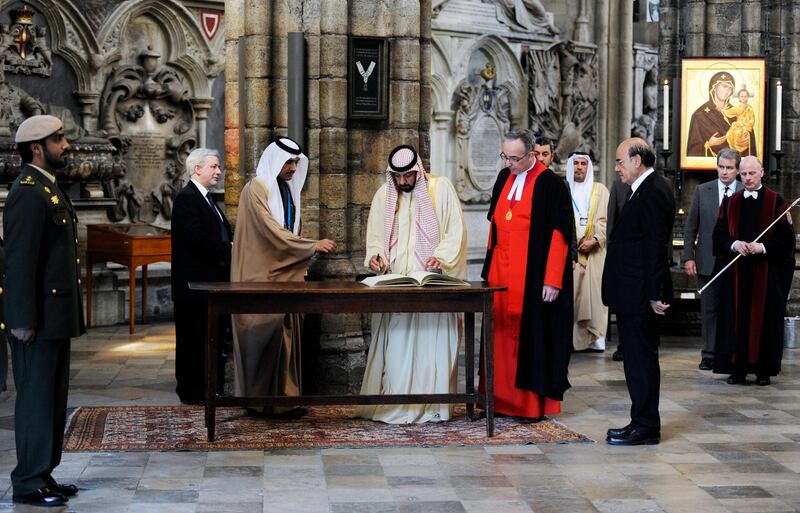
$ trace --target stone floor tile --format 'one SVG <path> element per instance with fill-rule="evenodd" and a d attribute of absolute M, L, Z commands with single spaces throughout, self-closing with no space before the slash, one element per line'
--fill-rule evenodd
<path fill-rule="evenodd" d="M 606 499 L 604 500 L 596 500 L 592 501 L 596 509 L 602 513 L 665 513 L 663 509 L 653 500 L 634 500 L 616 499 L 614 500 Z"/>
<path fill-rule="evenodd" d="M 731 511 L 735 513 L 796 513 L 797 510 L 793 507 L 778 499 L 772 498 L 766 498 L 762 499 L 719 499 L 719 502 Z"/>
<path fill-rule="evenodd" d="M 528 503 L 522 500 L 499 501 L 493 500 L 473 500 L 475 501 L 462 500 L 461 502 L 464 508 L 467 513 L 531 513 L 532 511 Z"/>

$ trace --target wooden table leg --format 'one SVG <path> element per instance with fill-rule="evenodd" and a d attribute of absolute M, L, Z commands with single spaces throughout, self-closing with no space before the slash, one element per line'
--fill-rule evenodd
<path fill-rule="evenodd" d="M 86 296 L 87 300 L 86 313 L 86 328 L 90 327 L 92 323 L 92 300 L 93 278 L 93 272 L 92 274 L 93 264 L 92 259 L 89 253 L 87 251 L 86 258 Z"/>
<path fill-rule="evenodd" d="M 142 313 L 141 311 L 142 318 L 141 320 L 142 324 L 146 324 L 147 300 L 147 272 L 148 266 L 146 264 L 142 266 Z"/>
<path fill-rule="evenodd" d="M 487 436 L 494 437 L 494 408 L 493 385 L 494 358 L 493 353 L 494 348 L 493 341 L 493 294 L 488 294 L 484 296 L 483 315 L 483 335 L 484 345 L 483 349 L 484 361 L 484 386 L 486 397 L 486 414 Z"/>
<path fill-rule="evenodd" d="M 474 346 L 475 342 L 474 329 L 475 317 L 474 312 L 466 312 L 464 315 L 465 339 L 465 364 L 466 394 L 473 396 L 466 405 L 467 412 L 467 416 L 470 421 L 474 421 L 474 409 L 475 401 L 474 396 L 475 392 L 474 381 Z"/>
<path fill-rule="evenodd" d="M 217 353 L 219 322 L 219 315 L 211 305 L 211 295 L 206 292 L 206 304 L 207 326 L 206 341 L 207 339 L 207 352 L 205 365 L 206 373 L 206 382 L 205 417 L 208 442 L 213 442 L 215 438 L 215 417 L 218 362 Z"/>
<path fill-rule="evenodd" d="M 135 316 L 135 288 L 136 278 L 135 274 L 136 272 L 136 268 L 132 261 L 129 265 L 129 294 L 130 298 L 129 311 L 129 332 L 132 336 L 134 334 Z"/>

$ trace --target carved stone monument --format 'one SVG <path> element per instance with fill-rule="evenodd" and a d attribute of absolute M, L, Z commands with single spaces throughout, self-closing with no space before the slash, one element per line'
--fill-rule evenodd
<path fill-rule="evenodd" d="M 511 118 L 510 91 L 514 86 L 510 81 L 495 87 L 495 65 L 488 60 L 484 69 L 463 81 L 459 86 L 454 96 L 454 103 L 456 107 L 457 169 L 455 186 L 461 200 L 466 203 L 487 203 L 491 197 L 491 190 L 498 172 L 504 166 L 499 154 L 503 138 L 503 134 L 509 130 Z"/>
<path fill-rule="evenodd" d="M 121 66 L 109 77 L 102 99 L 101 125 L 106 134 L 117 144 L 127 165 L 127 175 L 108 185 L 107 190 L 118 204 L 108 213 L 112 220 L 119 221 L 126 218 L 133 222 L 154 222 L 160 215 L 163 220 L 170 220 L 172 201 L 183 184 L 182 172 L 186 154 L 196 145 L 194 110 L 187 91 L 176 72 L 168 68 L 159 68 L 160 54 L 149 47 L 139 53 L 140 64 Z"/>
<path fill-rule="evenodd" d="M 530 129 L 535 133 L 554 141 L 556 145 L 555 155 L 557 163 L 564 163 L 569 155 L 576 150 L 585 151 L 594 157 L 597 147 L 597 129 L 596 125 L 598 96 L 597 85 L 598 81 L 596 56 L 591 49 L 578 50 L 572 42 L 559 42 L 548 50 L 530 50 L 525 57 L 526 68 L 529 74 L 530 85 L 529 92 L 529 111 Z"/>

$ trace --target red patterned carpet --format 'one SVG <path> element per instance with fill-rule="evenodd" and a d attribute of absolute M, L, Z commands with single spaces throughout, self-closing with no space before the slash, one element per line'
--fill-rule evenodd
<path fill-rule="evenodd" d="M 496 418 L 495 437 L 487 438 L 485 430 L 485 420 L 471 422 L 466 419 L 463 405 L 456 412 L 456 417 L 448 422 L 413 425 L 389 425 L 352 417 L 354 407 L 313 407 L 310 414 L 298 420 L 272 420 L 249 417 L 242 408 L 217 408 L 216 442 L 207 443 L 203 408 L 184 406 L 147 406 L 143 407 L 82 407 L 71 416 L 65 439 L 65 451 L 114 451 L 184 449 L 214 450 L 219 449 L 328 448 L 426 446 L 494 445 L 591 442 L 588 438 L 553 420 L 547 420 L 534 424 L 522 424 L 511 418 Z"/>

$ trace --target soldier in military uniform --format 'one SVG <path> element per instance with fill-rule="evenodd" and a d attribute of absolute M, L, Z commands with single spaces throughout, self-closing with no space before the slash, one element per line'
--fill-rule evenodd
<path fill-rule="evenodd" d="M 77 219 L 72 204 L 56 183 L 55 172 L 66 165 L 66 153 L 69 148 L 60 119 L 52 116 L 32 116 L 19 125 L 15 140 L 24 164 L 8 195 L 3 220 L 6 263 L 5 312 L 17 395 L 15 407 L 15 433 L 17 465 L 11 474 L 14 502 L 42 506 L 64 505 L 79 489 L 74 485 L 57 483 L 51 475 L 61 459 L 69 380 L 70 339 L 85 333 L 80 288 L 76 225 Z"/>

